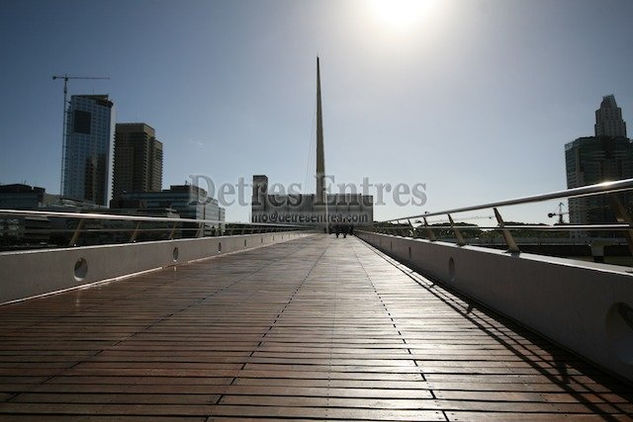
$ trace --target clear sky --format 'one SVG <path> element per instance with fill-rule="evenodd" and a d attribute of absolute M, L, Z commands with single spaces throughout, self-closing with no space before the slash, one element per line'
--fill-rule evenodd
<path fill-rule="evenodd" d="M 314 171 L 315 55 L 321 56 L 326 168 L 339 181 L 360 183 L 364 176 L 381 183 L 427 183 L 428 203 L 417 208 L 389 205 L 375 208 L 375 218 L 380 219 L 562 189 L 566 188 L 563 145 L 577 137 L 593 135 L 594 112 L 604 95 L 614 94 L 628 124 L 633 124 L 633 0 L 425 0 L 400 14 L 390 6 L 361 0 L 303 1 L 57 1 L 0 0 L 0 183 L 24 182 L 45 187 L 50 194 L 59 192 L 62 119 L 62 82 L 50 79 L 53 74 L 111 76 L 110 81 L 70 81 L 70 94 L 108 93 L 116 104 L 117 122 L 143 121 L 153 126 L 164 145 L 164 186 L 184 183 L 190 174 L 206 174 L 218 183 L 236 183 L 238 178 L 267 173 L 272 183 L 310 182 Z M 534 221 L 546 220 L 547 207 L 511 210 L 509 216 Z M 227 220 L 245 220 L 250 208 L 232 206 L 227 210 Z"/>

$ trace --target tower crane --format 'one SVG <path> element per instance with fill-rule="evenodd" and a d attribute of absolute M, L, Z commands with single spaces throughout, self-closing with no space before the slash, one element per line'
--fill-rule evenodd
<path fill-rule="evenodd" d="M 552 213 L 548 213 L 548 217 L 551 218 L 555 216 L 558 216 L 558 224 L 564 224 L 563 216 L 569 214 L 569 212 L 563 212 L 562 208 L 566 205 L 562 202 L 561 201 L 558 205 L 558 213 L 554 212 Z"/>
<path fill-rule="evenodd" d="M 52 80 L 63 79 L 64 81 L 64 87 L 63 91 L 64 95 L 63 110 L 63 124 L 62 157 L 62 165 L 60 185 L 60 195 L 63 195 L 64 175 L 64 169 L 66 138 L 67 112 L 67 104 L 68 82 L 71 79 L 111 79 L 108 77 L 93 77 L 71 76 L 67 74 L 62 75 L 56 75 L 52 76 Z"/>

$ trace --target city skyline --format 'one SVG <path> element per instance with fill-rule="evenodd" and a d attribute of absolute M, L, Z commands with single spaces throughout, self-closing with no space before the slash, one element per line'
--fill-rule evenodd
<path fill-rule="evenodd" d="M 314 89 L 313 62 L 316 51 L 321 55 L 327 171 L 341 181 L 359 183 L 364 175 L 385 183 L 427 183 L 428 202 L 421 210 L 435 210 L 565 188 L 564 144 L 592 132 L 593 113 L 603 95 L 615 94 L 626 120 L 632 121 L 633 93 L 625 70 L 631 68 L 631 4 L 624 1 L 591 2 L 434 2 L 408 27 L 394 28 L 377 19 L 368 2 L 272 2 L 270 8 L 251 1 L 239 4 L 191 2 L 181 9 L 166 3 L 121 3 L 126 16 L 111 12 L 101 5 L 62 1 L 61 7 L 33 1 L 12 4 L 1 14 L 5 56 L 12 65 L 3 69 L 2 88 L 8 95 L 2 111 L 0 138 L 5 153 L 0 164 L 0 183 L 23 182 L 57 192 L 61 154 L 61 87 L 49 77 L 61 73 L 110 75 L 110 81 L 70 81 L 70 93 L 108 93 L 117 106 L 117 121 L 151 121 L 166 141 L 164 185 L 183 183 L 190 174 L 204 174 L 221 183 L 264 173 L 286 185 L 313 168 Z M 145 12 L 168 33 L 147 35 L 126 23 Z M 389 205 L 375 208 L 377 220 L 407 214 L 411 211 Z M 526 220 L 546 221 L 543 210 L 522 209 L 519 214 Z M 226 211 L 232 220 L 248 220 L 248 207 L 233 207 Z M 37 126 L 27 120 L 26 104 L 39 116 Z M 314 180 L 306 175 L 304 192 L 313 191 Z M 146 66 L 134 65 L 136 54 Z M 45 160 L 30 156 L 35 149 Z M 95 18 L 88 25 L 83 16 Z M 158 63 L 170 59 L 164 69 Z"/>

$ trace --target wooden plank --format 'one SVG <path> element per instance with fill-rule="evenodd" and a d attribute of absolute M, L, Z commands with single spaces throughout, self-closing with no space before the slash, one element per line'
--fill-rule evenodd
<path fill-rule="evenodd" d="M 15 390 L 16 392 L 43 393 L 54 393 L 89 394 L 93 393 L 132 394 L 177 394 L 184 395 L 191 394 L 195 395 L 206 394 L 234 395 L 293 396 L 316 397 L 365 398 L 374 398 L 429 399 L 433 397 L 430 390 L 421 389 L 373 388 L 336 388 L 325 386 L 321 387 L 277 386 L 265 385 L 261 386 L 239 385 L 235 384 L 229 385 L 177 385 L 147 384 L 138 385 L 126 384 L 43 384 L 38 386 Z"/>
<path fill-rule="evenodd" d="M 244 416 L 274 418 L 311 418 L 320 419 L 365 420 L 370 419 L 379 420 L 402 421 L 445 421 L 443 414 L 438 411 L 414 410 L 374 409 L 365 409 L 322 407 L 318 408 L 310 407 L 288 407 L 266 406 L 221 406 L 214 406 L 213 412 L 213 416 Z"/>
<path fill-rule="evenodd" d="M 154 416 L 139 416 L 119 415 L 115 416 L 93 415 L 57 415 L 45 414 L 41 415 L 33 414 L 22 414 L 0 415 L 0 422 L 66 422 L 155 422 L 208 422 L 208 417 L 185 417 L 181 416 L 175 417 L 152 415 Z"/>
<path fill-rule="evenodd" d="M 109 393 L 96 394 L 75 392 L 76 393 L 60 393 L 54 394 L 48 393 L 27 393 L 21 394 L 13 399 L 11 403 L 69 403 L 100 404 L 147 404 L 168 405 L 175 404 L 179 405 L 192 404 L 205 405 L 217 403 L 221 395 L 197 394 L 158 394 L 138 393 L 134 394 L 130 393 L 123 394 Z"/>
<path fill-rule="evenodd" d="M 555 413 L 525 413 L 503 412 L 446 412 L 449 421 L 477 421 L 488 422 L 486 421 L 509 422 L 522 421 L 567 422 L 571 420 L 581 422 L 601 422 L 607 420 L 615 422 L 628 422 L 633 420 L 632 416 L 624 415 L 610 415 L 606 419 L 604 415 L 596 414 L 581 414 L 569 415 L 563 412 Z"/>
<path fill-rule="evenodd" d="M 139 403 L 131 404 L 105 404 L 101 403 L 97 404 L 71 403 L 60 402 L 54 403 L 23 403 L 5 402 L 0 404 L 0 414 L 32 414 L 55 415 L 97 415 L 120 416 L 132 415 L 145 416 L 198 416 L 203 417 L 213 413 L 215 406 L 194 404 L 184 405 L 160 404 L 143 404 Z"/>
<path fill-rule="evenodd" d="M 233 377 L 214 377 L 198 373 L 194 377 L 158 376 L 160 375 L 142 377 L 136 376 L 121 376 L 119 372 L 116 376 L 69 376 L 61 375 L 47 381 L 47 384 L 102 384 L 143 385 L 143 384 L 154 385 L 228 385 L 233 381 Z"/>

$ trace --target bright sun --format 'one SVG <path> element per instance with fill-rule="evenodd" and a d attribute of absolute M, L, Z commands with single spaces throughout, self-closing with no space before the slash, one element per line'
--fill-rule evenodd
<path fill-rule="evenodd" d="M 406 28 L 419 21 L 435 0 L 372 0 L 374 12 L 378 19 L 391 26 L 402 29 Z"/>

